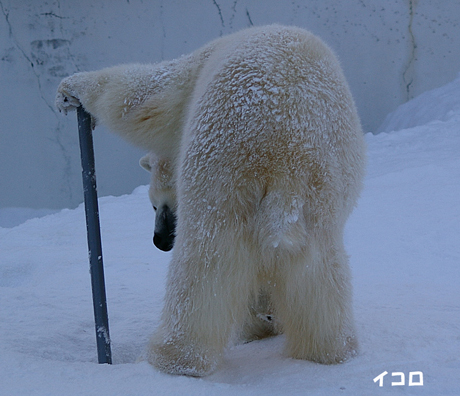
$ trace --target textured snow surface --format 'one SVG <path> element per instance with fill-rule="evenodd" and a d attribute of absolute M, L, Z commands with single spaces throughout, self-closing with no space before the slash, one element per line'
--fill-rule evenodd
<path fill-rule="evenodd" d="M 343 365 L 327 366 L 287 358 L 282 355 L 283 336 L 230 348 L 215 374 L 201 379 L 170 376 L 157 372 L 146 363 L 135 363 L 159 319 L 164 291 L 165 277 L 170 254 L 157 251 L 151 243 L 154 215 L 148 200 L 147 187 L 141 186 L 128 196 L 100 198 L 100 203 L 106 282 L 114 365 L 97 365 L 83 206 L 29 221 L 13 228 L 0 228 L 0 395 L 108 395 L 363 395 L 396 394 L 421 395 L 460 395 L 460 198 L 460 112 L 446 104 L 440 116 L 414 128 L 366 136 L 368 147 L 368 170 L 361 198 L 347 225 L 345 239 L 354 277 L 355 314 L 361 347 L 358 357 Z M 430 94 L 418 99 L 417 110 L 422 114 L 434 106 Z M 410 372 L 422 371 L 424 386 L 408 386 Z M 396 372 L 405 373 L 405 386 L 391 386 L 401 378 L 391 374 Z M 388 372 L 381 387 L 372 380 L 384 371 Z M 437 93 L 455 96 L 448 85 Z M 414 108 L 410 108 L 405 117 L 413 117 Z"/>

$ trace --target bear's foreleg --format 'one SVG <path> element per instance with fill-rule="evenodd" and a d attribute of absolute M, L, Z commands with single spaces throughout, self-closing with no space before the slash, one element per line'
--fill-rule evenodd
<path fill-rule="evenodd" d="M 122 65 L 97 71 L 77 73 L 62 80 L 58 88 L 55 101 L 56 107 L 65 114 L 69 111 L 74 110 L 81 105 L 92 116 L 93 124 L 102 124 L 132 143 L 144 149 L 155 152 L 163 158 L 170 158 L 177 154 L 183 119 L 183 107 L 188 97 L 180 90 L 175 88 L 174 79 L 169 79 L 169 83 L 162 81 L 162 75 L 155 65 L 137 65 Z M 171 65 L 171 73 L 174 69 L 178 73 L 176 69 Z M 184 74 L 189 70 L 185 68 Z"/>
<path fill-rule="evenodd" d="M 209 375 L 216 367 L 228 342 L 234 326 L 241 323 L 248 313 L 248 302 L 256 282 L 255 271 L 242 255 L 237 243 L 229 248 L 216 243 L 189 241 L 184 245 L 179 231 L 178 239 L 170 267 L 164 307 L 160 326 L 151 340 L 148 353 L 149 362 L 166 373 L 196 376 Z"/>

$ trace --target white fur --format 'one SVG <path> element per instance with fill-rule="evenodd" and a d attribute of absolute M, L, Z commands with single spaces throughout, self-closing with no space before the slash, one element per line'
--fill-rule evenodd
<path fill-rule="evenodd" d="M 175 212 L 177 208 L 176 185 L 173 172 L 172 173 L 173 167 L 170 160 L 163 158 L 159 158 L 151 153 L 149 153 L 140 159 L 139 165 L 151 173 L 151 179 L 149 193 L 150 200 L 154 208 L 158 208 L 166 204 L 169 207 Z"/>
<path fill-rule="evenodd" d="M 344 225 L 358 198 L 364 171 L 365 147 L 357 111 L 338 62 L 328 47 L 312 34 L 301 29 L 274 25 L 246 30 L 216 40 L 188 56 L 155 65 L 126 65 L 94 72 L 77 74 L 63 80 L 58 90 L 57 107 L 65 111 L 82 104 L 93 117 L 132 142 L 152 152 L 143 164 L 168 164 L 152 176 L 151 198 L 174 201 L 177 208 L 176 240 L 169 272 L 165 302 L 160 326 L 150 342 L 148 360 L 160 369 L 170 373 L 199 376 L 208 374 L 215 369 L 235 327 L 245 323 L 246 337 L 254 328 L 254 308 L 264 298 L 263 310 L 273 312 L 287 338 L 286 352 L 289 356 L 324 363 L 339 363 L 354 355 L 357 349 L 352 310 L 352 294 L 348 261 L 343 244 Z M 155 184 L 165 175 L 166 185 L 175 186 L 166 194 Z"/>

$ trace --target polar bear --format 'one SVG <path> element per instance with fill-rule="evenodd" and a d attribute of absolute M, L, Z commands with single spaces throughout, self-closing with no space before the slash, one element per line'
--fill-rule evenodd
<path fill-rule="evenodd" d="M 148 165 L 165 184 L 156 185 L 156 176 L 150 191 L 154 206 L 165 204 L 174 220 L 175 236 L 161 321 L 149 344 L 147 360 L 166 373 L 204 376 L 215 370 L 235 329 L 245 326 L 246 334 L 251 333 L 258 304 L 270 306 L 286 337 L 287 356 L 327 364 L 344 362 L 358 352 L 354 323 L 349 265 L 343 242 L 344 225 L 357 201 L 365 169 L 365 144 L 355 104 L 338 61 L 330 49 L 319 38 L 301 28 L 273 25 L 244 30 L 218 39 L 181 58 L 152 65 L 124 65 L 93 72 L 78 73 L 63 80 L 58 89 L 56 103 L 59 110 L 66 112 L 82 105 L 98 123 L 102 123 L 131 142 L 151 152 L 157 163 Z M 161 227 L 170 220 L 158 220 Z"/>
<path fill-rule="evenodd" d="M 140 166 L 151 173 L 151 178 L 149 192 L 149 197 L 156 214 L 154 234 L 153 242 L 155 246 L 164 251 L 168 251 L 172 249 L 174 243 L 175 233 L 175 212 L 177 208 L 177 201 L 175 191 L 175 185 L 173 181 L 170 161 L 158 157 L 151 152 L 140 159 Z M 282 331 L 279 323 L 275 319 L 272 305 L 268 291 L 263 289 L 249 302 L 249 310 L 250 314 L 246 319 L 235 338 L 235 342 L 248 342 L 280 334 Z"/>

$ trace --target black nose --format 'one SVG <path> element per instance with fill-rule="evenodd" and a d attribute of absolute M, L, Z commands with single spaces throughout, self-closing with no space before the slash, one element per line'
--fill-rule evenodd
<path fill-rule="evenodd" d="M 176 219 L 174 214 L 166 204 L 156 211 L 155 228 L 153 240 L 154 245 L 159 249 L 163 251 L 170 251 L 174 245 L 175 233 Z"/>
<path fill-rule="evenodd" d="M 161 250 L 166 252 L 171 250 L 173 248 L 174 244 L 174 234 L 173 236 L 167 235 L 169 236 L 164 236 L 157 233 L 154 233 L 153 242 L 156 247 Z"/>

